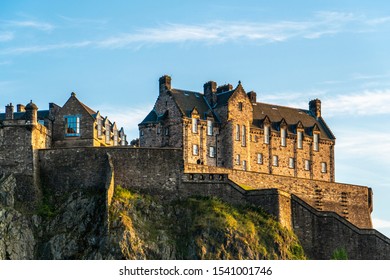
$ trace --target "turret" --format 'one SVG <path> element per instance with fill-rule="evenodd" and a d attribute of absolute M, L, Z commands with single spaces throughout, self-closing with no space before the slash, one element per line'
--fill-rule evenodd
<path fill-rule="evenodd" d="M 14 107 L 11 102 L 9 105 L 6 105 L 5 110 L 5 118 L 6 120 L 10 120 L 14 119 Z"/>
<path fill-rule="evenodd" d="M 30 103 L 27 104 L 25 108 L 26 112 L 25 113 L 25 120 L 30 123 L 32 124 L 36 124 L 37 122 L 37 114 L 38 108 L 31 100 Z"/>
<path fill-rule="evenodd" d="M 169 90 L 171 90 L 171 77 L 167 75 L 163 75 L 165 76 L 160 77 L 159 82 L 159 91 L 160 95 L 165 92 Z"/>
<path fill-rule="evenodd" d="M 316 118 L 322 117 L 321 116 L 321 101 L 318 99 L 314 99 L 309 102 L 309 109 L 313 114 Z"/>

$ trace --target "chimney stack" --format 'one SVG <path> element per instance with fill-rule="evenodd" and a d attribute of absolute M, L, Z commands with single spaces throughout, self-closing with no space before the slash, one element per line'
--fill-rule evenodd
<path fill-rule="evenodd" d="M 313 114 L 316 118 L 322 117 L 321 116 L 321 101 L 318 99 L 314 99 L 309 102 L 309 109 Z"/>
<path fill-rule="evenodd" d="M 162 94 L 164 92 L 171 90 L 171 77 L 167 75 L 165 75 L 159 78 L 159 93 Z"/>
<path fill-rule="evenodd" d="M 217 101 L 216 93 L 217 89 L 217 85 L 216 82 L 212 81 L 210 81 L 204 84 L 204 95 L 206 99 L 212 107 Z"/>
<path fill-rule="evenodd" d="M 6 105 L 5 110 L 5 118 L 6 120 L 10 120 L 14 119 L 14 107 L 11 102 L 9 105 Z"/>
<path fill-rule="evenodd" d="M 247 95 L 249 98 L 251 103 L 255 103 L 257 102 L 256 98 L 257 100 L 257 96 L 256 92 L 252 91 L 251 91 L 247 93 Z"/>
<path fill-rule="evenodd" d="M 17 104 L 17 112 L 25 112 L 25 106 L 21 104 Z"/>

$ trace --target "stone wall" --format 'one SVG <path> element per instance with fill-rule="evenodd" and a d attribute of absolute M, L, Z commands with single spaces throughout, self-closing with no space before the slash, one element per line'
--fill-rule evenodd
<path fill-rule="evenodd" d="M 360 229 L 339 216 L 332 212 L 321 212 L 316 210 L 299 198 L 293 195 L 291 200 L 292 212 L 293 230 L 300 240 L 306 254 L 312 259 L 330 259 L 336 250 L 346 250 L 349 259 L 369 259 L 371 260 L 390 259 L 390 239 L 374 229 Z"/>
<path fill-rule="evenodd" d="M 285 176 L 281 176 L 252 172 L 215 167 L 187 164 L 185 167 L 185 172 L 192 173 L 203 173 L 228 174 L 229 179 L 240 185 L 244 185 L 256 189 L 269 189 L 276 188 L 288 193 L 297 195 L 318 210 L 329 211 L 334 211 L 360 228 L 372 228 L 371 216 L 372 206 L 372 193 L 371 189 L 367 187 L 345 184 L 298 178 Z"/>

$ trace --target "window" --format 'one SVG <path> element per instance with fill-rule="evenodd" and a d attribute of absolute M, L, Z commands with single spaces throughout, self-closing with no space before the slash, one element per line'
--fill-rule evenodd
<path fill-rule="evenodd" d="M 259 153 L 257 155 L 257 163 L 259 164 L 263 164 L 263 154 Z"/>
<path fill-rule="evenodd" d="M 310 169 L 310 161 L 309 160 L 305 160 L 304 163 L 304 169 L 307 171 L 311 170 Z"/>
<path fill-rule="evenodd" d="M 141 128 L 140 132 L 140 136 L 144 136 L 144 132 Z"/>
<path fill-rule="evenodd" d="M 271 158 L 273 159 L 272 162 L 273 166 L 278 166 L 279 162 L 278 161 L 278 156 L 275 155 Z"/>
<path fill-rule="evenodd" d="M 270 138 L 270 128 L 269 126 L 265 126 L 264 129 L 264 142 L 265 144 L 269 144 Z"/>
<path fill-rule="evenodd" d="M 126 145 L 126 135 L 124 134 L 122 135 L 121 136 L 121 145 L 124 146 Z"/>
<path fill-rule="evenodd" d="M 243 165 L 243 170 L 246 171 L 247 169 L 246 160 L 244 160 L 242 161 Z"/>
<path fill-rule="evenodd" d="M 246 127 L 244 124 L 242 127 L 242 146 L 246 146 Z"/>
<path fill-rule="evenodd" d="M 242 111 L 243 107 L 243 103 L 241 102 L 239 102 L 238 105 L 238 110 L 241 111 Z"/>
<path fill-rule="evenodd" d="M 254 137 L 254 142 L 258 142 L 258 136 L 256 134 Z"/>
<path fill-rule="evenodd" d="M 285 128 L 281 128 L 281 132 L 280 130 L 281 136 L 281 146 L 285 147 L 286 145 L 286 130 Z"/>
<path fill-rule="evenodd" d="M 192 131 L 193 133 L 197 133 L 198 131 L 198 123 L 196 118 L 192 118 Z"/>
<path fill-rule="evenodd" d="M 115 128 L 114 133 L 114 146 L 117 146 L 118 144 L 118 132 Z"/>
<path fill-rule="evenodd" d="M 313 150 L 315 151 L 319 151 L 319 135 L 320 134 L 316 133 L 313 136 Z"/>
<path fill-rule="evenodd" d="M 327 163 L 326 162 L 322 162 L 321 165 L 321 172 L 323 173 L 327 173 Z"/>
<path fill-rule="evenodd" d="M 99 118 L 97 120 L 97 129 L 98 137 L 101 138 L 102 136 L 102 120 L 103 119 Z"/>
<path fill-rule="evenodd" d="M 65 135 L 68 136 L 80 136 L 80 117 L 78 116 L 66 116 L 65 119 Z"/>
<path fill-rule="evenodd" d="M 211 120 L 207 120 L 207 135 L 212 136 L 213 134 L 213 122 Z"/>
<path fill-rule="evenodd" d="M 215 156 L 215 147 L 214 146 L 210 146 L 209 149 L 209 156 L 212 158 L 216 157 Z"/>
<path fill-rule="evenodd" d="M 198 149 L 198 145 L 194 144 L 193 147 L 193 155 L 198 155 L 199 151 Z"/>
<path fill-rule="evenodd" d="M 298 131 L 297 134 L 297 145 L 298 149 L 302 149 L 303 147 L 303 133 L 302 131 Z"/>
<path fill-rule="evenodd" d="M 238 124 L 236 124 L 236 140 L 239 141 L 240 139 L 240 125 Z"/>
<path fill-rule="evenodd" d="M 106 126 L 106 135 L 105 133 L 106 137 L 105 140 L 106 144 L 109 144 L 111 139 L 111 134 L 110 136 L 111 132 L 110 126 L 108 123 Z"/>
<path fill-rule="evenodd" d="M 240 163 L 240 156 L 238 153 L 236 156 L 236 165 L 240 165 L 241 161 Z"/>
<path fill-rule="evenodd" d="M 167 126 L 164 131 L 165 136 L 169 136 L 169 129 Z"/>
<path fill-rule="evenodd" d="M 294 158 L 290 157 L 289 160 L 289 168 L 293 168 L 291 169 L 295 168 L 295 162 Z"/>

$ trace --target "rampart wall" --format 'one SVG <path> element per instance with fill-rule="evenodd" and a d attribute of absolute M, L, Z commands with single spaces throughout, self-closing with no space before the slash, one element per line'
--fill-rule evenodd
<path fill-rule="evenodd" d="M 256 190 L 246 190 L 235 182 L 242 174 L 238 170 L 230 173 L 223 169 L 210 170 L 205 167 L 183 169 L 182 151 L 178 149 L 161 149 L 117 147 L 105 148 L 81 147 L 77 148 L 49 149 L 39 151 L 40 173 L 44 187 L 52 190 L 54 197 L 58 200 L 72 192 L 81 189 L 88 191 L 101 191 L 106 193 L 108 205 L 112 194 L 113 186 L 120 185 L 125 188 L 129 188 L 159 196 L 167 200 L 196 195 L 205 196 L 216 196 L 230 203 L 237 204 L 249 203 L 261 207 L 273 216 L 284 225 L 294 231 L 301 241 L 305 251 L 310 258 L 317 259 L 329 259 L 335 250 L 345 248 L 350 259 L 390 259 L 390 240 L 375 230 L 364 230 L 355 226 L 335 213 L 319 211 L 293 194 L 286 192 L 277 186 L 278 179 L 285 188 L 289 182 L 297 184 L 303 191 L 304 187 L 296 182 L 277 178 L 273 181 L 262 174 L 257 179 L 251 172 L 244 183 L 249 184 L 250 179 L 259 184 L 262 177 L 264 187 Z M 325 188 L 329 184 L 335 188 L 345 186 L 340 184 L 313 182 Z M 362 191 L 367 188 L 357 186 L 358 190 Z M 352 192 L 353 186 L 345 185 L 350 187 Z M 309 183 L 307 189 L 311 188 Z"/>
<path fill-rule="evenodd" d="M 194 174 L 200 173 L 211 174 L 227 174 L 229 179 L 242 186 L 257 189 L 270 189 L 275 188 L 291 194 L 297 195 L 318 210 L 325 211 L 334 211 L 354 224 L 361 228 L 372 228 L 371 216 L 372 206 L 372 191 L 368 187 L 322 181 L 283 176 L 266 174 L 254 172 L 228 169 L 224 168 L 201 165 L 187 164 L 185 167 L 185 173 Z"/>

